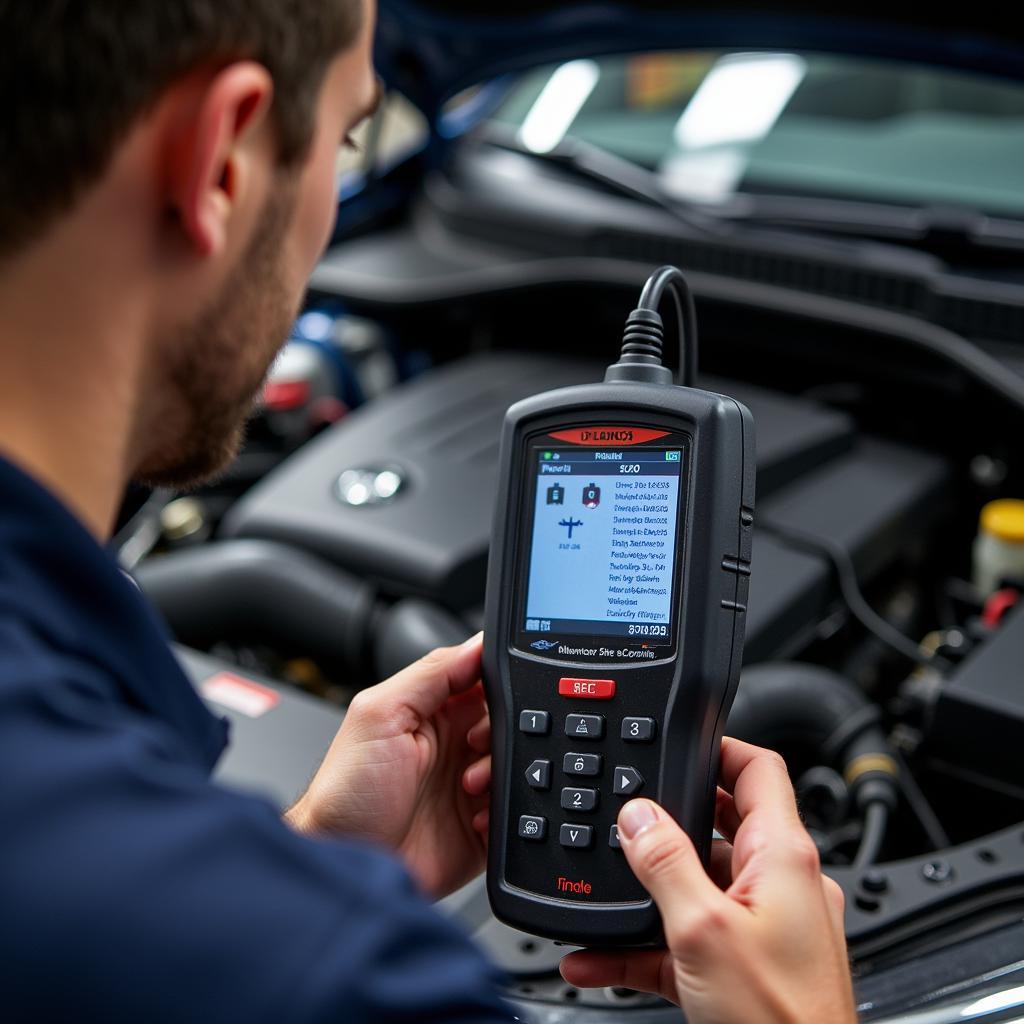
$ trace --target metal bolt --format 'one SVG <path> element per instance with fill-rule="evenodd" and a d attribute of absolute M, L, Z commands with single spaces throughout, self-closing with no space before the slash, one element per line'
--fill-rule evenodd
<path fill-rule="evenodd" d="M 928 881 L 937 884 L 948 881 L 952 878 L 954 873 L 950 864 L 943 860 L 934 860 L 926 863 L 922 869 L 922 875 Z"/>
<path fill-rule="evenodd" d="M 871 893 L 885 893 L 888 889 L 889 883 L 886 875 L 880 871 L 876 870 L 870 871 L 861 878 L 861 885 L 864 890 Z"/>

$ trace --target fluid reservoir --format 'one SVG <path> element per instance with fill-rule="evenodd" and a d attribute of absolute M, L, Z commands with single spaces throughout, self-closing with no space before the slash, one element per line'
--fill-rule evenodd
<path fill-rule="evenodd" d="M 987 597 L 997 588 L 1002 578 L 1018 578 L 1024 581 L 1024 501 L 1015 499 L 1001 499 L 987 503 L 981 510 L 979 521 L 979 531 L 974 544 L 973 559 L 973 581 L 983 597 Z"/>

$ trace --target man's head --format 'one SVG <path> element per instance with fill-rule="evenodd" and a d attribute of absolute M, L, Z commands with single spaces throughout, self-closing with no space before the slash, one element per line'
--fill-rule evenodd
<path fill-rule="evenodd" d="M 44 252 L 75 252 L 75 231 L 95 241 L 97 262 L 80 268 L 83 275 L 121 265 L 144 334 L 139 353 L 124 352 L 136 392 L 129 472 L 158 482 L 191 483 L 222 468 L 238 445 L 245 416 L 300 302 L 304 282 L 330 231 L 335 203 L 334 168 L 338 145 L 374 103 L 376 88 L 371 66 L 372 0 L 172 0 L 127 4 L 117 0 L 0 0 L 0 21 L 5 53 L 0 65 L 0 136 L 6 140 L 0 167 L 0 275 Z"/>

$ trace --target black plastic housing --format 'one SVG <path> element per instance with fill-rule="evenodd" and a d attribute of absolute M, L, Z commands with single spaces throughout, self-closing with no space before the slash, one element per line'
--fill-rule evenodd
<path fill-rule="evenodd" d="M 491 713 L 494 762 L 487 891 L 495 914 L 509 925 L 538 935 L 586 945 L 639 945 L 659 940 L 662 926 L 657 908 L 635 880 L 621 851 L 608 846 L 606 833 L 625 797 L 612 797 L 607 772 L 615 763 L 637 763 L 647 783 L 641 794 L 656 800 L 682 824 L 705 859 L 710 851 L 720 739 L 739 677 L 749 581 L 755 476 L 753 419 L 746 408 L 731 398 L 695 389 L 621 382 L 565 388 L 521 401 L 507 412 L 502 436 L 497 500 L 488 577 L 485 622 L 484 681 Z M 677 548 L 678 587 L 672 657 L 642 663 L 568 659 L 516 648 L 521 556 L 526 537 L 527 440 L 539 432 L 600 424 L 662 428 L 686 437 L 689 461 L 681 487 Z M 565 715 L 579 713 L 604 715 L 609 729 L 599 749 L 607 765 L 595 827 L 596 843 L 591 850 L 564 849 L 558 841 L 559 806 L 562 748 L 576 742 L 560 734 Z M 521 769 L 533 757 L 551 758 L 555 782 L 547 797 L 551 826 L 545 841 L 526 843 L 517 836 L 518 815 L 536 813 L 540 797 L 526 786 Z M 614 698 L 603 702 L 558 696 L 558 679 L 564 677 L 614 678 L 617 688 Z M 622 717 L 652 717 L 659 723 L 655 743 L 642 749 L 618 738 Z M 518 715 L 525 707 L 550 711 L 555 728 L 544 738 L 518 733 Z M 567 896 L 557 888 L 558 877 L 590 882 L 589 896 Z"/>
<path fill-rule="evenodd" d="M 1017 794 L 1024 794 L 1024 767 L 1020 751 L 1024 743 L 1024 688 L 1021 683 L 1024 660 L 1024 606 L 1023 602 L 1007 613 L 998 630 L 962 663 L 940 687 L 927 729 L 929 753 L 939 761 L 966 769 L 989 780 L 1001 783 Z"/>

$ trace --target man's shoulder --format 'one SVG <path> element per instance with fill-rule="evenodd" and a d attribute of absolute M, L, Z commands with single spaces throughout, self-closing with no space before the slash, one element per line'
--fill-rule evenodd
<path fill-rule="evenodd" d="M 0 693 L 9 696 L 19 693 L 45 699 L 51 687 L 75 686 L 82 692 L 88 691 L 98 698 L 113 698 L 117 692 L 117 683 L 112 673 L 94 659 L 56 643 L 42 632 L 33 620 L 5 610 L 0 605 Z"/>
<path fill-rule="evenodd" d="M 482 1021 L 498 1016 L 486 966 L 459 934 L 416 895 L 408 875 L 395 859 L 364 844 L 308 840 L 291 832 L 268 802 L 219 787 L 179 747 L 168 723 L 116 697 L 103 669 L 51 647 L 9 617 L 0 621 L 0 818 L 5 824 L 0 892 L 0 962 L 18 966 L 4 1001 L 16 1019 L 145 1019 L 156 999 L 166 1020 L 339 1020 L 352 1007 L 354 1020 L 398 1021 L 427 994 L 442 1008 L 469 1001 Z M 60 985 L 45 982 L 54 964 L 60 965 Z M 447 964 L 439 977 L 438 957 Z"/>

